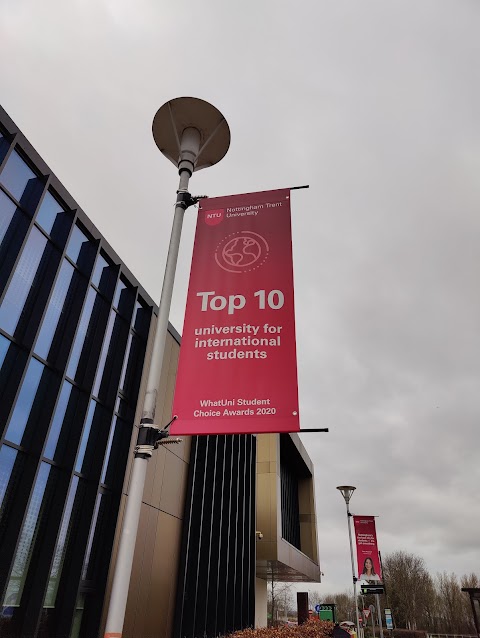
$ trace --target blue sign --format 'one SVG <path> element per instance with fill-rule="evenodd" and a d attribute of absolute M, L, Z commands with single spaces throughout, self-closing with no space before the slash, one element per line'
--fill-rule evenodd
<path fill-rule="evenodd" d="M 321 609 L 321 605 L 319 604 L 318 603 L 315 607 L 315 611 L 318 613 L 319 613 Z"/>

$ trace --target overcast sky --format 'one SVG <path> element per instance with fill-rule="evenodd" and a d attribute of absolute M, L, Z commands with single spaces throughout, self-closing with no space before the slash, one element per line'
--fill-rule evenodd
<path fill-rule="evenodd" d="M 153 298 L 159 300 L 177 181 L 175 169 L 154 147 L 150 126 L 156 110 L 170 98 L 188 94 L 211 101 L 223 112 L 230 125 L 233 143 L 219 165 L 194 175 L 190 191 L 212 196 L 310 184 L 310 189 L 292 194 L 292 205 L 301 427 L 330 427 L 330 434 L 302 435 L 315 467 L 319 542 L 324 580 L 319 592 L 342 590 L 351 585 L 345 505 L 335 487 L 341 483 L 358 486 L 350 507 L 355 514 L 378 514 L 377 529 L 382 554 L 404 549 L 423 556 L 430 571 L 480 572 L 479 434 L 480 396 L 480 5 L 477 0 L 202 0 L 0 0 L 0 102 Z M 196 214 L 192 207 L 186 215 L 171 321 L 181 333 Z"/>

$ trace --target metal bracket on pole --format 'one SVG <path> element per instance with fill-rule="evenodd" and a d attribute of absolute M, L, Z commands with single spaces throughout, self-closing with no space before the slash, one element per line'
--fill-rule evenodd
<path fill-rule="evenodd" d="M 169 436 L 169 427 L 177 418 L 175 415 L 170 422 L 163 428 L 161 428 L 154 424 L 149 424 L 141 423 L 138 434 L 137 443 L 135 450 L 135 457 L 146 458 L 151 458 L 154 449 L 155 451 L 161 445 L 175 443 L 180 443 L 182 439 L 172 439 L 166 440 Z"/>
<path fill-rule="evenodd" d="M 200 199 L 204 199 L 208 197 L 204 195 L 196 196 L 192 196 L 189 192 L 185 191 L 177 191 L 177 195 L 176 206 L 179 206 L 185 210 L 186 210 L 191 206 L 197 204 Z"/>

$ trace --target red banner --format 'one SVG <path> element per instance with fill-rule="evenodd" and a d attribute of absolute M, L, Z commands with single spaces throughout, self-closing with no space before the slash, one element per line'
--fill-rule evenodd
<path fill-rule="evenodd" d="M 358 577 L 361 582 L 366 582 L 370 584 L 380 584 L 383 582 L 376 535 L 375 520 L 374 516 L 353 516 L 357 551 Z"/>
<path fill-rule="evenodd" d="M 177 418 L 170 430 L 171 434 L 222 434 L 299 431 L 290 209 L 290 190 L 279 190 L 202 200 L 198 216 L 173 410 Z"/>

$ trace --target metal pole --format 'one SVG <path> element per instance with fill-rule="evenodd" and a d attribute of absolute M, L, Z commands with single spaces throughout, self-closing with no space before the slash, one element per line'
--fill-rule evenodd
<path fill-rule="evenodd" d="M 380 597 L 378 593 L 374 596 L 376 597 L 377 613 L 378 620 L 379 624 L 379 628 L 380 638 L 384 638 L 383 629 L 383 622 L 381 612 L 380 601 Z"/>
<path fill-rule="evenodd" d="M 155 438 L 158 438 L 158 427 L 154 425 L 155 412 L 159 382 L 164 355 L 170 309 L 184 213 L 188 205 L 184 196 L 188 191 L 188 185 L 191 172 L 188 168 L 180 167 L 180 180 L 161 296 L 156 329 L 141 420 L 132 468 L 130 483 L 116 563 L 104 637 L 109 638 L 121 638 L 122 634 L 132 567 L 148 461 L 153 453 Z"/>
<path fill-rule="evenodd" d="M 353 586 L 355 606 L 355 618 L 357 629 L 357 634 L 358 638 L 361 638 L 357 596 L 357 578 L 355 572 L 354 558 L 352 537 L 351 526 L 351 514 L 349 508 L 349 504 L 346 500 L 347 515 L 349 536 L 350 547 L 351 561 L 352 570 Z"/>
<path fill-rule="evenodd" d="M 375 615 L 372 606 L 372 609 L 370 609 L 371 614 L 372 618 L 372 626 L 373 638 L 376 638 L 375 629 L 375 621 L 374 617 Z"/>

